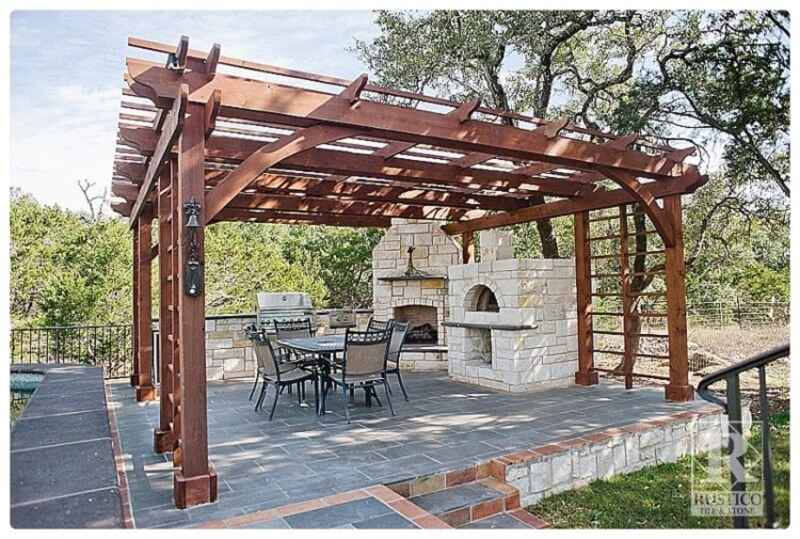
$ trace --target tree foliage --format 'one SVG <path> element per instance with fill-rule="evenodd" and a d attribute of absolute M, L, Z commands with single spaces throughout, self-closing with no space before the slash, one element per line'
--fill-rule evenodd
<path fill-rule="evenodd" d="M 123 322 L 130 321 L 132 305 L 132 237 L 126 220 L 102 215 L 94 205 L 93 211 L 75 212 L 41 204 L 29 195 L 13 190 L 11 197 L 11 283 L 10 298 L 12 319 L 15 325 L 58 325 Z M 255 293 L 261 291 L 299 291 L 309 293 L 316 307 L 368 306 L 371 302 L 371 251 L 382 235 L 380 230 L 324 227 L 300 227 L 247 223 L 219 223 L 206 228 L 206 301 L 208 314 L 228 314 L 254 311 Z M 158 311 L 158 262 L 152 264 L 154 317 Z"/>

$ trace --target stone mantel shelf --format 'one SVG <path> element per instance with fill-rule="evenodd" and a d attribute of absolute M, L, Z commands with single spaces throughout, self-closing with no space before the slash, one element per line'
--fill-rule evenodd
<path fill-rule="evenodd" d="M 441 325 L 448 327 L 466 328 L 475 329 L 484 329 L 510 331 L 517 331 L 537 329 L 538 325 L 534 324 L 512 325 L 506 324 L 474 323 L 446 321 Z"/>
<path fill-rule="evenodd" d="M 388 282 L 403 281 L 411 281 L 434 280 L 439 280 L 446 281 L 449 279 L 447 277 L 439 275 L 422 274 L 420 275 L 398 275 L 382 277 L 377 278 L 380 281 Z"/>

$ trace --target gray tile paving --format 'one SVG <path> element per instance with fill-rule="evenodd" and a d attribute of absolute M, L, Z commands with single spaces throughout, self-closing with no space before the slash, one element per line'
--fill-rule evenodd
<path fill-rule="evenodd" d="M 461 508 L 474 505 L 486 501 L 498 498 L 504 496 L 499 491 L 478 483 L 468 483 L 435 492 L 414 497 L 410 499 L 413 503 L 432 514 L 438 515 Z"/>
<path fill-rule="evenodd" d="M 460 527 L 463 529 L 530 529 L 530 526 L 505 513 L 501 513 L 480 520 L 469 523 Z"/>
<path fill-rule="evenodd" d="M 374 498 L 366 498 L 332 506 L 318 509 L 285 517 L 286 521 L 291 528 L 332 528 L 367 521 L 373 518 L 393 513 L 393 510 Z"/>
<path fill-rule="evenodd" d="M 393 399 L 397 415 L 393 418 L 385 407 L 365 407 L 361 391 L 351 405 L 352 424 L 344 423 L 342 395 L 329 395 L 328 414 L 321 418 L 313 414 L 313 408 L 299 408 L 295 395 L 281 397 L 273 422 L 268 422 L 266 413 L 256 413 L 248 399 L 251 384 L 248 380 L 210 383 L 208 390 L 209 455 L 219 475 L 219 500 L 212 506 L 181 511 L 173 509 L 170 458 L 152 453 L 152 432 L 158 421 L 158 403 L 136 404 L 127 383 L 112 384 L 112 400 L 116 407 L 121 440 L 126 457 L 135 523 L 141 527 L 184 526 L 221 517 L 266 509 L 380 483 L 388 483 L 428 473 L 462 468 L 489 458 L 558 439 L 691 408 L 699 404 L 676 404 L 664 402 L 662 388 L 642 388 L 626 392 L 622 386 L 604 384 L 592 387 L 570 386 L 521 395 L 510 395 L 450 381 L 444 373 L 410 373 L 404 376 L 411 400 Z"/>

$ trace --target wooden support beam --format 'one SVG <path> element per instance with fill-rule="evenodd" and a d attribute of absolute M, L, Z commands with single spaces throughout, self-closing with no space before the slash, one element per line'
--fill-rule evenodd
<path fill-rule="evenodd" d="M 133 248 L 132 257 L 132 296 L 131 300 L 132 310 L 132 367 L 132 373 L 130 379 L 130 385 L 135 388 L 139 385 L 139 362 L 138 358 L 139 342 L 139 311 L 138 307 L 139 289 L 139 279 L 140 263 L 139 238 L 138 231 L 135 224 L 134 225 L 132 244 Z M 116 206 L 112 202 L 112 210 Z"/>
<path fill-rule="evenodd" d="M 468 231 L 462 234 L 462 263 L 467 264 L 471 263 L 475 261 L 475 249 L 474 234 L 472 231 Z"/>
<path fill-rule="evenodd" d="M 263 146 L 240 164 L 238 168 L 232 171 L 207 194 L 205 200 L 206 211 L 205 218 L 209 221 L 246 187 L 268 168 L 281 162 L 287 157 L 303 152 L 313 147 L 353 135 L 355 131 L 345 128 L 333 128 L 322 126 L 318 126 L 298 131 L 293 135 Z"/>
<path fill-rule="evenodd" d="M 686 314 L 686 290 L 685 279 L 686 275 L 684 253 L 682 207 L 680 196 L 675 195 L 664 198 L 664 210 L 675 231 L 674 245 L 665 248 L 665 269 L 669 356 L 669 382 L 665 389 L 666 400 L 681 402 L 690 401 L 695 397 L 693 387 L 689 384 L 688 369 L 688 344 Z"/>
<path fill-rule="evenodd" d="M 461 105 L 455 110 L 448 113 L 456 117 L 458 121 L 462 124 L 471 119 L 471 117 L 474 113 L 481 105 L 481 99 L 477 98 L 466 102 Z"/>
<path fill-rule="evenodd" d="M 159 373 L 160 387 L 159 395 L 160 399 L 159 425 L 154 431 L 154 451 L 159 454 L 174 450 L 178 441 L 172 427 L 174 419 L 172 396 L 176 393 L 173 373 L 174 368 L 173 323 L 173 310 L 169 308 L 173 303 L 173 288 L 177 283 L 172 279 L 173 269 L 173 254 L 169 248 L 172 242 L 174 216 L 171 189 L 173 176 L 176 172 L 174 160 L 170 160 L 159 177 L 158 183 L 159 261 L 159 347 L 160 369 Z"/>
<path fill-rule="evenodd" d="M 229 207 L 221 211 L 212 222 L 236 221 L 270 223 L 342 226 L 358 228 L 370 227 L 387 228 L 391 225 L 391 218 L 382 216 L 361 215 L 359 216 L 296 212 L 269 210 L 260 210 L 256 211 Z"/>
<path fill-rule="evenodd" d="M 468 230 L 476 231 L 512 225 L 549 218 L 553 218 L 590 210 L 607 208 L 619 205 L 639 201 L 625 189 L 593 193 L 574 199 L 558 201 L 504 213 L 495 214 L 477 219 L 448 224 L 441 228 L 449 235 L 460 234 Z M 640 195 L 645 192 L 655 198 L 661 198 L 675 194 L 691 193 L 707 181 L 707 177 L 700 175 L 695 166 L 690 168 L 683 176 L 672 180 L 647 184 L 641 187 Z"/>
<path fill-rule="evenodd" d="M 349 85 L 339 96 L 348 100 L 350 104 L 354 104 L 360 100 L 360 95 L 368 81 L 368 74 L 362 74 Z"/>
<path fill-rule="evenodd" d="M 211 95 L 205 107 L 205 138 L 208 139 L 212 133 L 216 126 L 216 122 L 221 106 L 221 91 L 214 91 Z"/>
<path fill-rule="evenodd" d="M 391 140 L 427 144 L 464 151 L 488 153 L 512 158 L 547 162 L 584 170 L 596 170 L 598 166 L 610 166 L 639 176 L 660 179 L 669 178 L 660 171 L 669 160 L 662 156 L 652 156 L 632 150 L 614 152 L 595 143 L 563 137 L 548 138 L 560 123 L 554 122 L 543 132 L 529 132 L 513 127 L 477 121 L 460 124 L 455 117 L 417 109 L 407 109 L 364 100 L 355 108 L 349 99 L 307 89 L 273 85 L 265 87 L 263 82 L 218 74 L 211 82 L 203 74 L 187 73 L 180 79 L 190 84 L 190 101 L 205 103 L 215 88 L 223 89 L 222 113 L 227 117 L 244 117 L 299 127 L 306 127 L 322 122 L 329 125 L 366 131 L 375 136 Z M 130 89 L 145 97 L 154 96 L 157 105 L 175 95 L 177 81 L 171 73 L 155 64 L 135 59 L 127 59 L 128 72 L 135 83 Z"/>
<path fill-rule="evenodd" d="M 263 194 L 239 194 L 229 202 L 227 207 L 322 213 L 334 215 L 374 215 L 413 219 L 424 219 L 448 221 L 456 220 L 464 216 L 484 214 L 482 210 L 468 210 L 435 206 L 406 205 L 401 203 L 390 203 L 355 200 L 346 200 L 306 196 L 300 197 L 292 195 L 285 195 L 273 193 Z"/>
<path fill-rule="evenodd" d="M 645 185 L 637 180 L 634 176 L 623 171 L 619 171 L 611 168 L 601 168 L 599 172 L 616 182 L 632 196 L 635 201 L 639 203 L 652 222 L 666 246 L 670 246 L 674 245 L 674 234 L 671 223 L 663 211 L 658 205 L 656 198 L 649 190 L 645 189 Z"/>
<path fill-rule="evenodd" d="M 575 374 L 575 383 L 581 385 L 593 385 L 599 382 L 598 372 L 594 369 L 593 354 L 593 327 L 592 304 L 591 259 L 589 219 L 589 211 L 585 211 L 574 214 L 574 228 L 576 279 L 578 357 L 578 370 Z"/>
<path fill-rule="evenodd" d="M 221 49 L 220 45 L 215 43 L 212 47 L 205 61 L 205 72 L 209 77 L 213 77 L 216 73 L 221 53 Z"/>
<path fill-rule="evenodd" d="M 137 312 L 136 321 L 137 344 L 135 355 L 137 366 L 137 383 L 135 393 L 137 402 L 156 400 L 156 391 L 153 385 L 152 370 L 153 353 L 151 283 L 151 225 L 153 217 L 152 212 L 149 208 L 141 214 L 135 223 L 136 245 L 138 251 L 136 261 L 138 267 L 136 272 L 137 284 L 135 308 Z"/>
<path fill-rule="evenodd" d="M 137 218 L 150 192 L 155 181 L 160 173 L 172 147 L 179 136 L 184 122 L 184 115 L 187 107 L 188 91 L 188 85 L 181 84 L 176 95 L 169 113 L 166 118 L 152 156 L 150 159 L 143 183 L 136 201 L 133 206 L 131 216 L 133 221 Z"/>
<path fill-rule="evenodd" d="M 371 155 L 363 155 L 325 149 L 310 149 L 298 154 L 289 156 L 280 161 L 280 166 L 297 170 L 346 176 L 364 176 L 394 180 L 404 180 L 436 184 L 476 187 L 501 190 L 512 188 L 525 192 L 564 197 L 575 197 L 584 189 L 583 185 L 570 181 L 551 178 L 533 178 L 526 175 L 492 170 L 469 168 L 474 162 L 464 162 L 462 166 L 415 161 L 401 158 L 384 157 L 405 151 L 403 146 L 414 146 L 406 143 L 393 143 Z M 264 147 L 262 142 L 240 138 L 223 137 L 213 137 L 207 143 L 207 157 L 224 160 L 233 163 L 240 163 Z M 154 143 L 152 131 L 147 129 L 120 128 L 119 136 L 140 150 L 145 155 L 149 154 Z M 117 165 L 118 173 L 134 178 L 141 165 L 125 163 Z M 491 159 L 491 155 L 483 155 L 480 160 Z M 282 139 L 271 144 L 279 144 Z"/>
<path fill-rule="evenodd" d="M 201 285 L 199 295 L 189 296 L 186 292 L 186 268 L 191 256 L 196 255 L 202 268 L 204 264 L 204 177 L 205 106 L 193 103 L 188 105 L 186 122 L 179 140 L 178 169 L 178 188 L 174 191 L 178 198 L 177 239 L 178 264 L 173 273 L 179 276 L 178 293 L 178 310 L 180 338 L 178 353 L 180 368 L 180 467 L 174 471 L 174 493 L 176 506 L 182 508 L 215 501 L 217 496 L 217 476 L 208 460 L 207 403 L 205 336 L 205 297 L 203 271 L 199 272 Z M 185 204 L 191 201 L 200 202 L 199 228 L 194 229 L 194 236 L 186 226 Z M 192 254 L 193 242 L 197 251 Z"/>
<path fill-rule="evenodd" d="M 623 318 L 623 369 L 625 389 L 633 389 L 633 368 L 638 350 L 634 349 L 633 344 L 638 341 L 633 338 L 633 314 L 634 305 L 631 295 L 631 273 L 628 255 L 630 247 L 629 242 L 627 205 L 620 205 L 619 210 L 620 229 L 619 234 L 619 252 L 621 287 L 621 298 Z"/>
<path fill-rule="evenodd" d="M 182 73 L 186 70 L 189 48 L 189 37 L 183 34 L 179 40 L 179 41 L 174 53 L 170 53 L 168 59 L 167 66 L 170 70 Z"/>

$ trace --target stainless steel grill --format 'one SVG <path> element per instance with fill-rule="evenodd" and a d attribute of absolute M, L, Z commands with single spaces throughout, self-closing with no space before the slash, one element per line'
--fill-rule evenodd
<path fill-rule="evenodd" d="M 307 318 L 311 320 L 312 328 L 317 328 L 318 324 L 313 311 L 311 297 L 307 293 L 293 292 L 281 292 L 277 293 L 259 292 L 257 296 L 256 306 L 257 322 L 260 328 L 266 328 L 268 332 L 273 331 L 273 320 L 294 320 Z"/>

